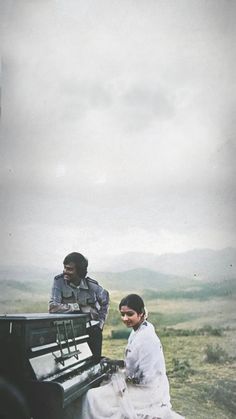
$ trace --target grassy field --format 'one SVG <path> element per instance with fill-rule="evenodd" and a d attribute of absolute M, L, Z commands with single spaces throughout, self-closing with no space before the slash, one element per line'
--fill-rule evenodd
<path fill-rule="evenodd" d="M 146 302 L 149 312 L 149 319 L 154 325 L 163 345 L 166 362 L 167 372 L 170 383 L 172 404 L 174 409 L 189 418 L 200 419 L 232 419 L 236 417 L 236 383 L 235 379 L 236 367 L 236 337 L 235 330 L 236 320 L 234 299 L 217 298 L 206 301 L 190 300 L 150 300 Z M 128 333 L 117 317 L 114 322 L 114 314 L 121 294 L 113 292 L 112 297 L 111 312 L 104 330 L 104 336 L 103 355 L 113 358 L 123 358 L 124 349 L 127 341 L 127 336 L 123 339 L 111 339 L 112 330 L 119 330 Z M 216 356 L 213 362 L 207 362 L 207 352 Z M 176 335 L 170 333 L 170 328 L 175 331 Z M 178 336 L 183 333 L 188 336 Z"/>
<path fill-rule="evenodd" d="M 145 302 L 149 312 L 149 319 L 154 325 L 163 345 L 171 391 L 171 397 L 173 408 L 188 418 L 201 419 L 232 419 L 236 417 L 236 383 L 235 379 L 236 367 L 236 317 L 235 302 L 233 296 L 226 297 L 214 297 L 203 300 L 195 299 L 160 299 L 146 298 Z M 119 292 L 112 291 L 110 312 L 104 330 L 103 356 L 122 359 L 124 350 L 127 340 L 127 330 L 121 321 L 118 311 L 118 305 L 120 300 L 124 295 Z M 39 289 L 37 293 L 31 293 L 27 291 L 27 297 L 24 289 L 17 291 L 17 296 L 9 291 L 8 298 L 0 298 L 0 313 L 39 312 L 47 312 L 47 305 L 48 297 Z M 112 331 L 121 330 L 124 338 L 120 339 L 111 338 Z M 206 355 L 210 351 L 212 362 L 207 362 Z"/>
<path fill-rule="evenodd" d="M 170 383 L 172 404 L 174 409 L 189 418 L 200 419 L 234 419 L 233 407 L 228 405 L 233 401 L 224 399 L 227 395 L 226 386 L 228 386 L 230 392 L 232 382 L 235 378 L 236 365 L 235 361 L 228 361 L 221 363 L 210 363 L 204 362 L 204 348 L 210 344 L 217 344 L 231 348 L 231 352 L 235 349 L 232 331 L 221 337 L 197 336 L 185 337 L 165 337 L 161 338 L 165 355 L 167 371 Z M 114 340 L 110 340 L 109 335 L 105 335 L 103 350 L 103 355 L 113 358 L 123 358 L 123 354 L 126 343 L 126 339 Z M 180 367 L 174 371 L 174 358 L 180 361 Z M 222 393 L 222 400 L 218 397 L 217 390 L 220 386 L 223 386 Z M 185 368 L 181 368 L 181 364 L 190 366 Z"/>

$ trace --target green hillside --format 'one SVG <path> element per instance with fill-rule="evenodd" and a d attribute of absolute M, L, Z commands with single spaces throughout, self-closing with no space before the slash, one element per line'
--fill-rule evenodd
<path fill-rule="evenodd" d="M 124 349 L 127 341 L 127 330 L 121 322 L 118 306 L 121 298 L 129 292 L 139 293 L 144 299 L 149 315 L 148 319 L 153 323 L 163 344 L 174 409 L 182 413 L 186 418 L 203 419 L 233 419 L 235 406 L 235 380 L 236 340 L 235 280 L 230 280 L 217 283 L 206 283 L 195 280 L 191 280 L 142 269 L 138 269 L 120 273 L 103 273 L 91 275 L 110 291 L 111 301 L 108 317 L 104 328 L 103 355 L 113 358 L 123 358 Z M 0 313 L 47 312 L 49 299 L 52 283 L 52 276 L 30 281 L 30 274 L 27 280 L 1 279 Z"/>
<path fill-rule="evenodd" d="M 230 279 L 226 281 L 216 282 L 205 282 L 197 280 L 182 278 L 177 276 L 164 274 L 146 269 L 135 269 L 129 271 L 116 273 L 102 272 L 94 273 L 91 277 L 96 278 L 102 286 L 109 290 L 111 293 L 116 291 L 125 294 L 132 292 L 140 292 L 146 300 L 160 299 L 177 301 L 183 299 L 190 300 L 208 300 L 216 297 L 220 297 L 232 299 L 236 293 L 236 280 Z M 27 281 L 23 275 L 20 279 L 5 279 L 7 275 L 2 276 L 0 271 L 1 294 L 0 297 L 0 312 L 7 312 L 20 311 L 22 306 L 29 307 L 31 311 L 36 311 L 36 307 L 42 311 L 42 309 L 47 310 L 47 306 L 53 281 L 53 275 L 46 275 L 36 280 L 32 280 L 28 271 Z"/>
<path fill-rule="evenodd" d="M 122 272 L 98 272 L 90 275 L 95 278 L 106 288 L 110 290 L 119 290 L 123 291 L 133 289 L 145 289 L 145 288 L 162 291 L 166 290 L 175 289 L 183 289 L 187 287 L 198 286 L 199 281 L 189 280 L 189 279 L 174 275 L 169 275 L 143 268 L 134 269 Z"/>
<path fill-rule="evenodd" d="M 213 297 L 232 297 L 236 295 L 236 279 L 228 279 L 230 280 L 215 283 L 211 282 L 210 283 L 198 282 L 194 286 L 189 289 L 188 288 L 179 290 L 174 288 L 170 290 L 164 291 L 160 289 L 159 291 L 149 290 L 151 289 L 144 290 L 143 294 L 146 299 L 151 299 L 155 298 L 164 299 L 183 299 L 181 298 L 190 299 L 209 299 Z"/>

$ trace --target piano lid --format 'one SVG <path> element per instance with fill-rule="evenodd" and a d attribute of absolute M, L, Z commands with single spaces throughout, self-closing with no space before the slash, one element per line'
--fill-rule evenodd
<path fill-rule="evenodd" d="M 87 324 L 88 316 L 85 314 L 60 314 L 38 313 L 21 313 L 19 314 L 12 314 L 0 316 L 0 344 L 6 344 L 6 339 L 13 344 L 17 344 L 26 350 L 35 347 L 47 345 L 64 341 L 68 342 L 68 339 L 73 339 L 87 335 Z"/>
<path fill-rule="evenodd" d="M 60 320 L 72 318 L 70 319 L 88 317 L 88 315 L 87 314 L 75 313 L 62 313 L 58 314 L 40 313 L 17 313 L 13 314 L 1 314 L 0 316 L 0 320 L 20 321 L 24 320 L 25 321 L 29 321 L 34 320 L 32 321 L 41 320 L 55 320 L 60 319 L 62 319 Z"/>

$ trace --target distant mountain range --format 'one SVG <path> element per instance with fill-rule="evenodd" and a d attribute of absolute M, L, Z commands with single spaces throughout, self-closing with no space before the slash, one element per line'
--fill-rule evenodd
<path fill-rule="evenodd" d="M 198 287 L 198 281 L 185 278 L 173 275 L 169 275 L 147 269 L 142 268 L 138 268 L 127 271 L 121 272 L 96 272 L 90 276 L 100 282 L 103 286 L 109 290 L 133 290 L 150 289 L 162 291 L 166 291 L 176 289 L 181 290 L 192 287 Z"/>
<path fill-rule="evenodd" d="M 218 281 L 236 278 L 236 248 L 225 248 L 221 250 L 201 249 L 193 250 L 181 253 L 170 253 L 159 255 L 148 253 L 143 253 L 131 252 L 109 258 L 107 260 L 104 271 L 109 272 L 121 272 L 141 268 L 149 269 L 167 275 L 171 275 L 178 276 L 190 279 L 195 279 L 207 281 Z"/>
<path fill-rule="evenodd" d="M 35 266 L 22 266 L 18 265 L 8 266 L 0 266 L 0 278 L 1 284 L 3 281 L 14 282 L 23 282 L 26 284 L 31 283 L 37 283 L 37 288 L 43 288 L 44 290 L 45 284 L 49 283 L 52 284 L 53 278 L 57 273 L 45 268 L 46 269 Z"/>
<path fill-rule="evenodd" d="M 204 283 L 210 282 L 215 283 L 227 280 L 236 280 L 236 249 L 232 248 L 226 248 L 221 250 L 215 251 L 207 249 L 197 250 L 176 254 L 173 253 L 158 255 L 147 253 L 128 253 L 114 257 L 113 259 L 106 258 L 107 265 L 107 269 L 102 272 L 89 272 L 89 276 L 96 279 L 105 287 L 110 290 L 115 290 L 152 289 L 161 291 L 178 290 L 178 291 L 194 289 L 195 290 Z M 0 280 L 1 284 L 12 281 L 17 289 L 16 281 L 27 283 L 31 283 L 29 285 L 37 288 L 38 292 L 48 292 L 50 290 L 54 276 L 59 273 L 51 270 L 38 267 L 12 266 L 2 266 L 0 269 Z"/>

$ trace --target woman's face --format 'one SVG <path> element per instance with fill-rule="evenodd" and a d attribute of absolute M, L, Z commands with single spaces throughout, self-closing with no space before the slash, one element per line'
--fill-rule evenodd
<path fill-rule="evenodd" d="M 139 314 L 134 310 L 130 308 L 127 306 L 121 306 L 120 311 L 122 320 L 124 324 L 128 327 L 132 327 L 135 329 L 137 329 L 140 324 L 142 323 L 143 319 L 143 313 Z"/>

